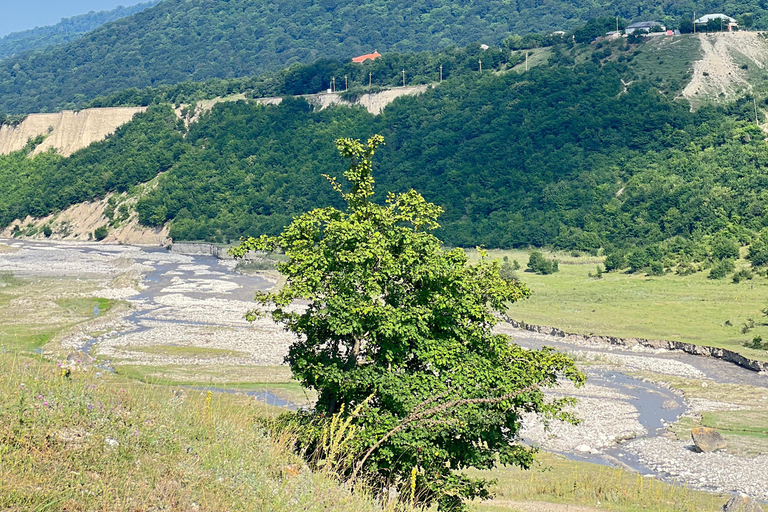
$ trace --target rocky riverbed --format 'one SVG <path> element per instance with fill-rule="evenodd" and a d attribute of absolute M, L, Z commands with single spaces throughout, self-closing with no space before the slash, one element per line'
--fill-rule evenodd
<path fill-rule="evenodd" d="M 544 448 L 597 462 L 626 466 L 667 481 L 676 482 L 701 490 L 729 493 L 743 493 L 764 501 L 768 500 L 768 452 L 748 457 L 725 452 L 697 453 L 689 436 L 679 439 L 667 428 L 675 421 L 667 416 L 658 430 L 648 430 L 648 422 L 640 421 L 643 407 L 649 401 L 659 401 L 653 395 L 667 395 L 660 407 L 650 411 L 652 425 L 654 416 L 665 415 L 661 408 L 676 412 L 672 417 L 695 418 L 706 412 L 748 411 L 768 411 L 768 375 L 751 371 L 726 362 L 682 353 L 636 346 L 629 349 L 561 338 L 514 329 L 508 324 L 501 324 L 498 330 L 514 337 L 516 343 L 531 348 L 549 345 L 572 354 L 591 378 L 587 381 L 593 383 L 607 373 L 617 375 L 653 374 L 656 381 L 673 380 L 696 383 L 702 390 L 740 386 L 749 392 L 739 396 L 715 395 L 718 399 L 687 396 L 672 389 L 651 389 L 646 392 L 618 392 L 623 379 L 609 379 L 609 384 L 588 385 L 580 389 L 565 385 L 551 396 L 577 396 L 580 402 L 575 410 L 585 421 L 579 426 L 558 425 L 547 431 L 532 421 L 524 433 L 528 439 Z M 635 386 L 641 386 L 646 382 L 634 378 Z"/>
<path fill-rule="evenodd" d="M 14 250 L 0 253 L 0 271 L 27 277 L 61 277 L 93 280 L 100 284 L 95 296 L 123 301 L 124 305 L 105 317 L 98 317 L 56 341 L 63 351 L 84 350 L 97 354 L 106 364 L 148 368 L 199 381 L 202 375 L 211 383 L 253 378 L 253 372 L 281 365 L 292 338 L 265 317 L 252 324 L 244 320 L 244 313 L 254 307 L 252 291 L 270 289 L 276 281 L 268 276 L 246 276 L 233 272 L 234 263 L 209 257 L 175 254 L 159 249 L 80 243 L 52 243 L 9 240 L 2 242 Z M 526 418 L 523 437 L 532 444 L 579 459 L 634 468 L 645 474 L 707 490 L 743 492 L 764 500 L 768 499 L 768 453 L 746 458 L 729 453 L 694 454 L 689 440 L 678 440 L 667 428 L 680 417 L 694 417 L 708 411 L 735 411 L 768 406 L 768 377 L 721 361 L 642 347 L 624 348 L 581 343 L 515 329 L 503 323 L 498 330 L 514 337 L 515 342 L 532 349 L 548 345 L 571 353 L 590 377 L 587 385 L 578 389 L 569 384 L 550 391 L 550 397 L 574 396 L 580 399 L 575 411 L 584 421 L 579 427 L 555 423 L 546 431 L 535 418 Z M 750 386 L 755 399 L 751 401 L 730 400 L 729 396 L 706 397 L 686 396 L 659 381 L 664 378 Z M 760 389 L 765 390 L 765 403 L 761 402 Z M 651 380 L 637 375 L 655 375 Z"/>

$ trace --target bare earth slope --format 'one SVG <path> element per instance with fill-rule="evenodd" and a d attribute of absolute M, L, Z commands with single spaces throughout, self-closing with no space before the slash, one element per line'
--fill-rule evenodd
<path fill-rule="evenodd" d="M 697 35 L 701 44 L 702 58 L 694 63 L 692 79 L 683 91 L 682 96 L 690 101 L 696 107 L 705 101 L 715 99 L 723 101 L 732 100 L 754 89 L 753 78 L 754 71 L 764 70 L 768 65 L 768 41 L 757 32 L 736 32 L 734 33 L 702 34 Z"/>
<path fill-rule="evenodd" d="M 136 113 L 144 111 L 146 107 L 121 107 L 117 108 L 108 108 L 88 109 L 77 112 L 70 111 L 48 114 L 30 114 L 19 126 L 0 125 L 0 154 L 7 154 L 22 149 L 29 139 L 42 135 L 47 135 L 46 140 L 35 149 L 34 154 L 46 151 L 51 148 L 56 148 L 60 154 L 67 156 L 95 142 L 102 140 L 122 125 L 130 121 Z"/>

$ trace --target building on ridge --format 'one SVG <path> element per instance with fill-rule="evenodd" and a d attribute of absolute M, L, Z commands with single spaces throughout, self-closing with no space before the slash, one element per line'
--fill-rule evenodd
<path fill-rule="evenodd" d="M 357 63 L 361 63 L 366 61 L 367 60 L 374 60 L 382 56 L 375 50 L 373 53 L 360 56 L 353 58 L 352 57 L 352 62 Z"/>
<path fill-rule="evenodd" d="M 642 22 L 637 22 L 626 26 L 625 30 L 625 34 L 629 35 L 638 32 L 651 33 L 655 27 L 659 27 L 659 32 L 666 32 L 666 27 L 657 21 L 644 21 Z"/>
<path fill-rule="evenodd" d="M 722 28 L 730 32 L 738 28 L 738 24 L 737 20 L 722 13 L 717 13 L 715 14 L 708 14 L 694 20 L 694 24 L 697 28 L 697 31 L 702 28 L 706 29 L 709 21 L 720 19 L 722 24 Z"/>

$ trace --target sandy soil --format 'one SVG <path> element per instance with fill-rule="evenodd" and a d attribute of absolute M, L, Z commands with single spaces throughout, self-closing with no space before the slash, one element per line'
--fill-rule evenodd
<path fill-rule="evenodd" d="M 16 227 L 25 232 L 32 226 L 40 227 L 46 225 L 50 225 L 53 233 L 49 239 L 54 240 L 89 241 L 93 238 L 93 233 L 97 228 L 106 225 L 110 222 L 105 213 L 109 200 L 114 194 L 110 194 L 101 200 L 73 205 L 61 212 L 40 218 L 28 217 L 22 220 L 16 220 L 4 229 L 0 230 L 0 238 L 11 238 Z M 161 228 L 152 228 L 141 225 L 138 221 L 138 215 L 134 208 L 138 197 L 127 198 L 121 194 L 121 204 L 125 204 L 129 208 L 130 216 L 117 227 L 110 227 L 107 237 L 102 242 L 107 243 L 114 243 L 136 245 L 164 246 L 170 243 L 168 225 Z M 41 229 L 39 233 L 27 238 L 35 240 L 41 240 L 45 239 Z"/>
<path fill-rule="evenodd" d="M 36 148 L 33 154 L 37 154 L 55 147 L 61 155 L 68 156 L 76 151 L 105 138 L 120 126 L 130 121 L 136 113 L 145 111 L 147 107 L 118 107 L 110 108 L 86 109 L 78 112 L 66 111 L 50 114 L 30 114 L 19 126 L 0 125 L 0 154 L 6 154 L 22 149 L 29 139 L 42 135 L 46 136 L 45 141 Z"/>
<path fill-rule="evenodd" d="M 746 60 L 751 65 L 764 69 L 768 63 L 768 42 L 757 33 L 753 32 L 734 32 L 736 33 L 699 34 L 702 52 L 702 58 L 694 63 L 693 75 L 691 80 L 682 92 L 682 96 L 691 100 L 707 98 L 719 98 L 723 100 L 731 100 L 738 96 L 741 91 L 748 91 L 753 89 L 747 80 L 747 73 L 737 62 Z"/>

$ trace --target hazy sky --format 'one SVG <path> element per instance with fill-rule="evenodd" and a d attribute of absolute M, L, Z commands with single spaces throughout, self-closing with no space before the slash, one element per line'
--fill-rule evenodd
<path fill-rule="evenodd" d="M 109 10 L 120 5 L 131 6 L 145 0 L 11 0 L 0 0 L 0 38 L 9 33 L 29 29 L 38 26 L 52 25 L 58 23 L 60 19 L 86 13 L 90 11 Z"/>

